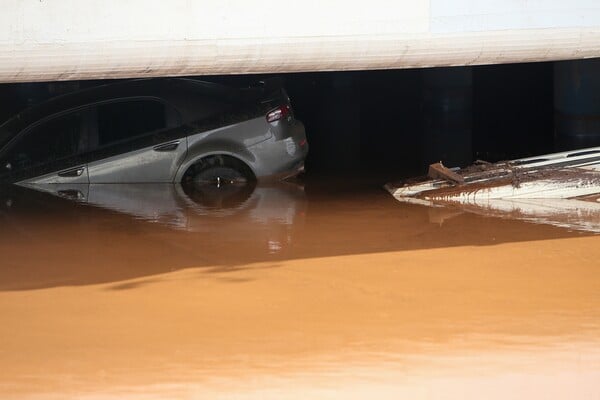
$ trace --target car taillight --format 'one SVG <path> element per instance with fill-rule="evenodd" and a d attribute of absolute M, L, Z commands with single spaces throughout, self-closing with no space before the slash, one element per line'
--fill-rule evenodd
<path fill-rule="evenodd" d="M 284 118 L 288 116 L 291 112 L 291 107 L 288 105 L 282 105 L 267 113 L 266 118 L 268 122 L 274 122 Z"/>

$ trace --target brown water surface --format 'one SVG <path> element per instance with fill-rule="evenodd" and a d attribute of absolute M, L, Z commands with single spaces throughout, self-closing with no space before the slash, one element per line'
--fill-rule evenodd
<path fill-rule="evenodd" d="M 399 203 L 376 185 L 313 183 L 304 188 L 290 184 L 255 188 L 222 196 L 169 185 L 103 185 L 45 189 L 51 193 L 2 187 L 0 191 L 0 398 L 126 398 L 247 399 L 317 398 L 446 399 L 485 398 L 600 398 L 600 236 L 556 227 Z"/>

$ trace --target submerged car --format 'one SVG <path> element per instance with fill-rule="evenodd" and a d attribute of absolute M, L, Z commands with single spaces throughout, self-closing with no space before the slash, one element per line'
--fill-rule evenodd
<path fill-rule="evenodd" d="M 240 89 L 192 79 L 168 78 L 169 79 L 133 80 L 99 86 L 56 97 L 22 112 L 0 126 L 0 182 L 23 184 L 74 183 L 153 183 L 184 182 L 217 183 L 286 178 L 296 175 L 303 170 L 308 147 L 303 124 L 295 118 L 288 96 L 278 80 L 264 81 L 254 87 Z"/>

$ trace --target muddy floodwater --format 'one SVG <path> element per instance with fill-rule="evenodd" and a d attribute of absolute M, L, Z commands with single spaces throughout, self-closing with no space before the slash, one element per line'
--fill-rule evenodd
<path fill-rule="evenodd" d="M 170 185 L 98 185 L 43 188 L 37 191 L 0 187 L 0 398 L 5 399 L 487 399 L 600 399 L 600 236 L 591 232 L 455 210 L 400 203 L 377 185 L 309 182 L 247 188 L 231 188 L 226 192 L 197 190 Z"/>

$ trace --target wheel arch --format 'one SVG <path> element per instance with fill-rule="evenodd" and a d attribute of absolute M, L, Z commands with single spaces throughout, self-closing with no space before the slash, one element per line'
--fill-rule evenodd
<path fill-rule="evenodd" d="M 251 161 L 255 158 L 245 157 L 238 152 L 234 152 L 226 150 L 213 150 L 197 154 L 192 157 L 187 158 L 183 164 L 179 168 L 175 178 L 175 182 L 181 183 L 187 174 L 200 163 L 212 157 L 225 157 L 243 165 L 247 172 L 251 173 L 251 178 L 257 179 L 257 175 Z"/>

